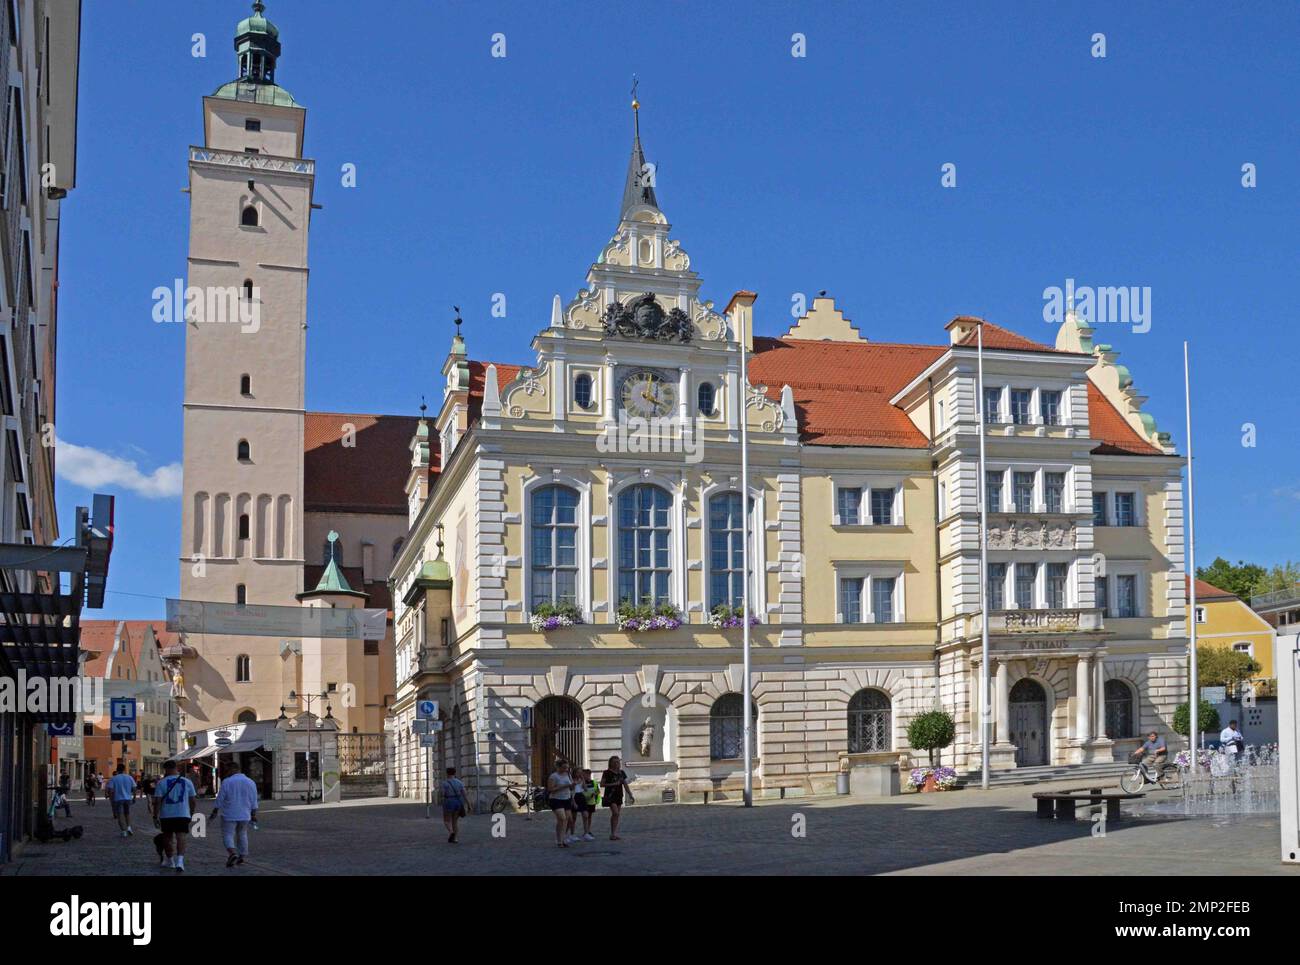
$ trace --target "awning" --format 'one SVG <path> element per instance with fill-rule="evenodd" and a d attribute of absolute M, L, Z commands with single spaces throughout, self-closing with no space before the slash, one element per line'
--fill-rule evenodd
<path fill-rule="evenodd" d="M 259 739 L 250 739 L 248 740 L 238 741 L 226 746 L 220 746 L 216 748 L 217 753 L 221 754 L 234 753 L 238 753 L 257 750 L 263 747 L 263 741 Z"/>
<path fill-rule="evenodd" d="M 206 745 L 199 747 L 189 748 L 182 752 L 167 759 L 176 761 L 189 760 L 194 760 L 215 754 L 220 749 L 213 745 Z"/>

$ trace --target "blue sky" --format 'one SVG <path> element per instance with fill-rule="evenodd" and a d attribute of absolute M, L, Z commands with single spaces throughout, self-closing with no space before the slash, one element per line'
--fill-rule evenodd
<path fill-rule="evenodd" d="M 639 75 L 643 141 L 658 170 L 658 198 L 719 308 L 739 287 L 758 291 L 757 331 L 777 335 L 789 325 L 792 293 L 826 289 L 869 339 L 939 343 L 951 316 L 973 313 L 1049 343 L 1055 334 L 1042 318 L 1044 287 L 1066 284 L 1151 287 L 1151 330 L 1106 325 L 1096 337 L 1115 346 L 1159 423 L 1183 446 L 1182 340 L 1192 342 L 1199 555 L 1271 563 L 1299 556 L 1300 455 L 1291 393 L 1300 346 L 1295 294 L 1300 146 L 1295 103 L 1300 7 L 1276 4 L 1150 4 L 872 4 L 529 4 L 267 0 L 284 46 L 278 78 L 308 110 L 307 154 L 318 162 L 309 301 L 308 408 L 368 412 L 415 412 L 421 393 L 437 399 L 453 304 L 462 305 L 471 357 L 527 363 L 529 337 L 547 323 L 552 295 L 572 296 L 615 226 L 630 138 L 629 79 Z M 59 460 L 120 497 L 107 617 L 156 617 L 177 586 L 180 502 L 171 492 L 181 449 L 183 328 L 152 322 L 150 292 L 184 274 L 187 230 L 186 147 L 201 140 L 200 98 L 234 76 L 233 29 L 248 3 L 84 3 L 77 187 L 63 207 L 57 435 L 67 443 L 95 450 Z M 64 531 L 89 490 L 66 477 L 58 485 Z M 496 292 L 506 294 L 507 318 L 488 315 Z M 942 164 L 956 164 L 957 187 L 940 186 Z M 1244 163 L 1257 165 L 1258 187 L 1241 186 Z M 807 57 L 791 57 L 792 34 L 806 35 Z M 341 186 L 343 164 L 356 164 L 357 187 Z M 192 34 L 206 35 L 207 57 L 192 57 Z M 491 57 L 493 33 L 505 34 L 506 58 Z M 1090 55 L 1095 32 L 1106 34 L 1106 58 Z M 1257 446 L 1242 447 L 1245 422 L 1257 426 Z"/>

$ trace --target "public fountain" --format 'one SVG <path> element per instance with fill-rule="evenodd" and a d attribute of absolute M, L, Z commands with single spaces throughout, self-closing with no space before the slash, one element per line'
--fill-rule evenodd
<path fill-rule="evenodd" d="M 1178 767 L 1180 789 L 1151 794 L 1134 809 L 1135 813 L 1156 816 L 1181 814 L 1190 817 L 1228 817 L 1242 815 L 1278 814 L 1280 809 L 1280 782 L 1278 749 L 1275 745 L 1247 746 L 1239 755 L 1224 754 L 1221 750 L 1180 751 L 1173 764 Z"/>

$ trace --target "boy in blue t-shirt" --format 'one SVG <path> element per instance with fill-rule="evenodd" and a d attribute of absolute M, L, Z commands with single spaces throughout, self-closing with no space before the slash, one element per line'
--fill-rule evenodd
<path fill-rule="evenodd" d="M 186 841 L 190 826 L 196 792 L 193 783 L 187 778 L 177 773 L 177 764 L 173 761 L 167 761 L 164 766 L 164 776 L 156 785 L 152 802 L 155 818 L 159 820 L 162 836 L 163 853 L 160 866 L 173 868 L 179 872 L 184 871 L 184 857 Z"/>

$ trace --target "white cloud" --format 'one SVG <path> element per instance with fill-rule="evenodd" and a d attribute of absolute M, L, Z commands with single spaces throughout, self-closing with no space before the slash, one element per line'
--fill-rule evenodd
<path fill-rule="evenodd" d="M 163 499 L 179 496 L 182 488 L 182 468 L 179 462 L 158 467 L 150 473 L 142 472 L 136 462 L 105 453 L 91 447 L 80 446 L 56 438 L 56 472 L 59 477 L 88 490 L 124 489 L 149 499 Z"/>

